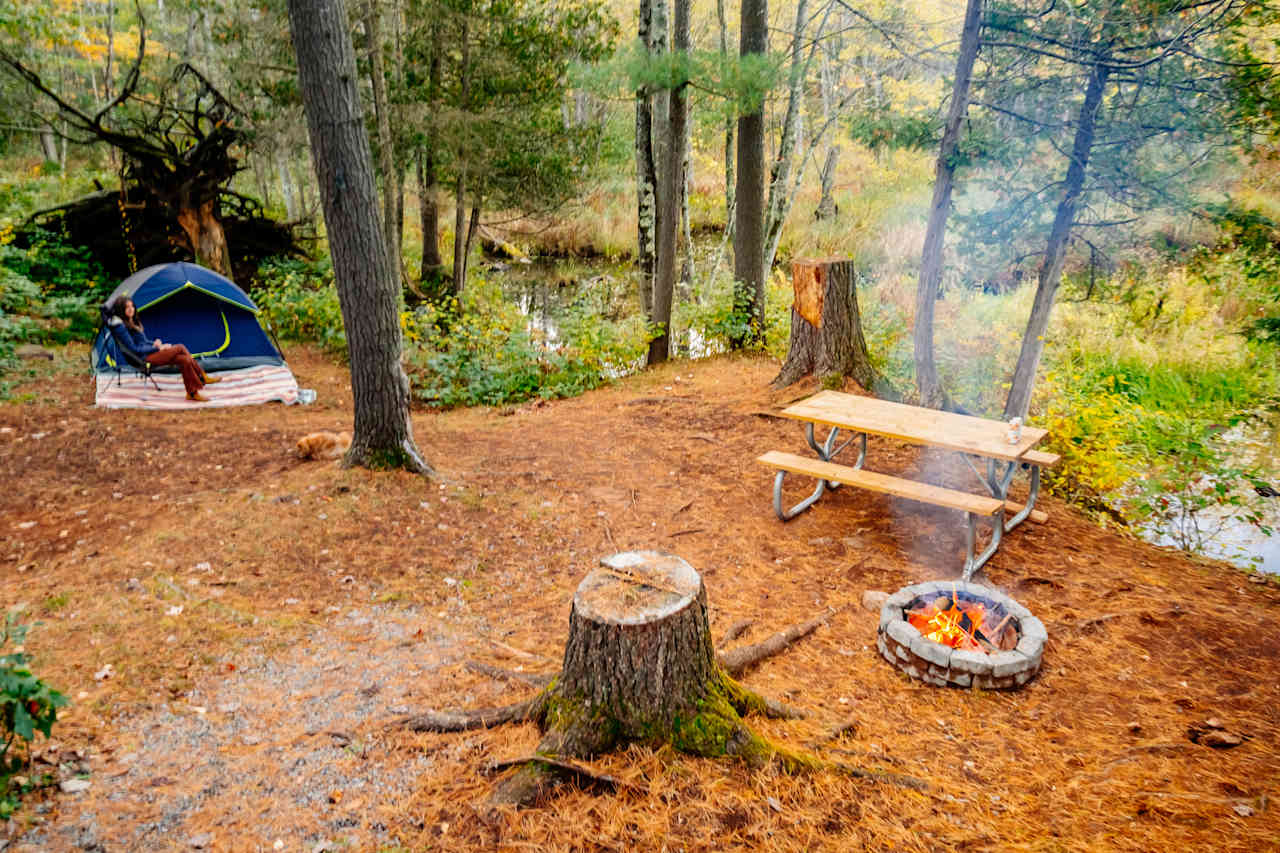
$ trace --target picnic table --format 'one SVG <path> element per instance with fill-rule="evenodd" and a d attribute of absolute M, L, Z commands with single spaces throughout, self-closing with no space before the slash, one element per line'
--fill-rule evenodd
<path fill-rule="evenodd" d="M 773 450 L 757 458 L 760 463 L 777 470 L 774 487 L 774 509 L 781 521 L 788 521 L 808 509 L 829 490 L 849 485 L 966 512 L 968 521 L 963 579 L 968 580 L 997 550 L 1004 534 L 1028 519 L 1043 523 L 1048 517 L 1035 508 L 1040 482 L 1040 470 L 1057 464 L 1059 456 L 1033 449 L 1048 435 L 1045 429 L 1023 426 L 1015 428 L 1003 422 L 826 390 L 782 410 L 781 415 L 804 423 L 807 442 L 818 459 Z M 865 470 L 869 434 L 958 453 L 967 462 L 988 494 L 980 495 Z M 782 488 L 786 473 L 813 476 L 819 481 L 814 493 L 789 509 L 783 509 Z M 1007 500 L 1014 475 L 1021 469 L 1029 472 L 1029 493 L 1025 506 Z M 990 519 L 992 539 L 981 554 L 975 554 L 978 519 Z M 856 441 L 857 457 L 851 465 L 835 464 L 834 457 Z M 824 441 L 817 438 L 815 427 L 830 429 Z"/>

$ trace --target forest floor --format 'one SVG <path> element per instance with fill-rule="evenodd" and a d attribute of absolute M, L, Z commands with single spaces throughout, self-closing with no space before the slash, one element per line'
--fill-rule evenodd
<path fill-rule="evenodd" d="M 159 413 L 95 410 L 79 347 L 38 365 L 0 415 L 0 605 L 24 605 L 36 671 L 72 698 L 49 743 L 40 738 L 34 772 L 89 781 L 77 794 L 42 787 L 0 832 L 0 850 L 795 850 L 1262 850 L 1280 846 L 1280 586 L 1101 527 L 1049 497 L 1049 521 L 1013 532 L 979 579 L 1004 589 L 1042 618 L 1050 637 L 1041 674 L 1024 689 L 1005 693 L 928 688 L 901 675 L 875 652 L 876 615 L 860 607 L 862 592 L 957 575 L 962 559 L 964 520 L 947 511 L 845 488 L 785 526 L 771 513 L 771 473 L 753 461 L 766 449 L 804 451 L 801 427 L 771 414 L 813 387 L 767 390 L 777 366 L 763 359 L 721 358 L 663 366 L 575 399 L 493 410 L 414 413 L 415 436 L 440 478 L 351 470 L 294 456 L 294 442 L 309 431 L 350 429 L 351 399 L 346 370 L 310 350 L 289 352 L 300 385 L 319 391 L 315 405 Z M 754 690 L 813 711 L 812 720 L 755 722 L 775 741 L 803 748 L 840 720 L 854 727 L 817 751 L 844 762 L 925 778 L 927 793 L 824 773 L 797 776 L 636 746 L 591 764 L 634 785 L 609 794 L 568 788 L 544 806 L 481 820 L 479 807 L 494 783 L 486 764 L 530 753 L 539 736 L 531 725 L 447 735 L 411 733 L 388 723 L 414 710 L 503 705 L 533 690 L 468 667 L 471 662 L 546 674 L 558 669 L 574 587 L 604 554 L 643 547 L 678 552 L 704 574 L 715 637 L 739 620 L 754 620 L 744 643 L 836 607 L 822 628 L 744 676 Z M 945 455 L 873 438 L 869 465 L 879 471 L 929 473 L 969 489 L 977 483 Z M 1190 734 L 1211 718 L 1244 741 L 1228 750 L 1193 742 Z"/>

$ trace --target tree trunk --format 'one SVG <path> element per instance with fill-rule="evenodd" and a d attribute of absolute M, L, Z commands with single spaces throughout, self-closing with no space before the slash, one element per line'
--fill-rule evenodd
<path fill-rule="evenodd" d="M 52 126 L 46 124 L 39 132 L 39 136 L 43 157 L 46 162 L 58 162 L 59 158 L 57 140 L 57 136 Z"/>
<path fill-rule="evenodd" d="M 378 140 L 380 170 L 382 174 L 383 226 L 388 256 L 391 266 L 398 278 L 401 274 L 401 247 L 402 237 L 397 209 L 401 184 L 397 177 L 398 167 L 395 161 L 394 143 L 392 135 L 383 59 L 383 49 L 381 29 L 381 11 L 376 0 L 366 0 L 364 21 L 368 43 L 368 52 Z"/>
<path fill-rule="evenodd" d="M 798 0 L 790 50 L 790 67 L 787 104 L 779 144 L 771 170 L 766 207 L 764 231 L 764 270 L 771 269 L 784 225 L 794 197 L 791 176 L 795 151 L 799 148 L 802 118 L 802 89 L 808 63 L 802 59 L 807 4 L 806 0 Z M 817 35 L 821 37 L 821 27 Z"/>
<path fill-rule="evenodd" d="M 724 127 L 724 171 L 725 181 L 726 231 L 731 231 L 735 208 L 734 200 L 735 186 L 735 129 L 736 123 L 732 115 L 726 115 Z M 727 63 L 729 50 L 728 43 L 727 19 L 725 11 L 724 0 L 717 0 L 717 16 L 719 32 L 719 47 L 722 60 Z"/>
<path fill-rule="evenodd" d="M 115 5 L 114 0 L 108 0 L 106 29 L 107 33 L 107 47 L 105 61 L 104 84 L 103 103 L 109 103 L 113 95 L 114 85 L 113 67 L 114 61 L 114 27 Z"/>
<path fill-rule="evenodd" d="M 458 165 L 455 192 L 455 220 L 453 274 L 453 289 L 455 295 L 460 295 L 465 287 L 466 257 L 468 242 L 465 238 L 465 206 L 467 186 L 467 163 L 464 156 Z M 460 105 L 464 112 L 469 106 L 470 76 L 470 17 L 464 13 L 462 17 L 461 44 L 461 60 L 458 71 L 461 91 Z"/>
<path fill-rule="evenodd" d="M 683 142 L 687 127 L 687 104 L 685 87 L 681 85 L 667 93 L 668 119 L 659 143 L 661 162 L 659 173 L 661 181 L 657 207 L 657 255 L 650 323 L 661 330 L 650 342 L 647 361 L 650 365 L 668 360 L 670 347 L 670 327 L 677 261 L 681 189 L 683 182 Z M 673 52 L 687 52 L 689 46 L 689 0 L 674 0 L 674 19 Z M 655 27 L 659 25 L 659 18 L 655 15 Z M 662 0 L 658 0 L 655 8 L 662 6 Z"/>
<path fill-rule="evenodd" d="M 775 749 L 741 722 L 741 713 L 763 710 L 763 701 L 730 679 L 717 662 L 709 630 L 706 591 L 699 574 L 680 557 L 653 551 L 614 554 L 580 583 L 574 598 L 562 672 L 547 696 L 540 721 L 545 734 L 535 753 L 548 756 L 589 758 L 631 741 L 672 744 L 676 749 L 702 756 L 736 755 L 757 767 L 775 756 Z M 492 799 L 497 803 L 528 804 L 557 782 L 553 774 L 531 765 L 502 780 Z"/>
<path fill-rule="evenodd" d="M 967 109 L 972 70 L 980 45 L 981 16 L 983 0 L 968 0 L 950 105 L 935 170 L 935 183 L 923 251 L 915 304 L 914 355 L 917 391 L 922 405 L 934 407 L 941 403 L 942 397 L 934 355 L 933 320 L 941 279 L 946 223 L 949 215 L 954 182 L 955 158 L 961 124 Z"/>
<path fill-rule="evenodd" d="M 692 151 L 691 130 L 688 115 L 689 102 L 686 88 L 681 94 L 682 107 L 685 112 L 683 138 L 681 142 L 681 162 L 680 203 L 684 257 L 680 273 L 677 277 L 679 297 L 682 301 L 688 302 L 690 298 L 691 283 L 694 278 L 695 261 L 692 231 L 690 202 L 692 174 Z M 682 3 L 687 3 L 689 0 L 677 0 L 677 8 Z M 679 15 L 677 15 L 677 26 L 679 26 Z M 689 49 L 686 42 L 685 50 Z"/>
<path fill-rule="evenodd" d="M 289 168 L 286 156 L 282 149 L 277 149 L 274 154 L 274 162 L 279 180 L 286 210 L 286 214 L 290 222 L 300 222 L 301 214 L 291 172 Z"/>
<path fill-rule="evenodd" d="M 424 473 L 432 473 L 413 441 L 409 416 L 409 381 L 400 363 L 401 335 L 398 312 L 400 296 L 399 275 L 391 268 L 379 220 L 370 151 L 357 87 L 356 62 L 342 0 L 289 0 L 289 16 L 317 181 L 321 194 L 350 359 L 354 405 L 354 435 L 345 464 L 373 467 L 401 467 Z"/>
<path fill-rule="evenodd" d="M 232 276 L 228 255 L 226 238 L 222 225 L 213 213 L 216 201 L 211 199 L 197 205 L 181 207 L 178 211 L 177 220 L 188 238 L 196 263 L 228 277 Z"/>
<path fill-rule="evenodd" d="M 420 152 L 417 165 L 419 195 L 420 221 L 422 233 L 422 249 L 421 278 L 425 280 L 443 265 L 439 247 L 439 221 L 438 188 L 433 155 Z"/>
<path fill-rule="evenodd" d="M 435 156 L 437 140 L 434 118 L 427 126 L 425 150 L 419 153 L 419 198 L 422 235 L 422 278 L 426 280 L 429 270 L 443 266 L 439 245 L 439 186 Z M 443 47 L 442 40 L 442 28 L 437 21 L 431 28 L 430 58 L 428 69 L 428 106 L 435 112 L 439 95 Z"/>
<path fill-rule="evenodd" d="M 820 173 L 820 200 L 814 214 L 815 218 L 820 221 L 834 217 L 838 211 L 834 201 L 833 194 L 836 170 L 839 154 L 839 147 L 833 144 L 828 149 L 824 164 Z"/>
<path fill-rule="evenodd" d="M 651 316 L 656 265 L 656 199 L 657 177 L 653 146 L 653 102 L 648 88 L 643 86 L 636 91 L 636 117 L 635 140 L 637 179 L 638 228 L 637 235 L 637 266 L 640 277 L 639 287 L 643 312 L 646 318 Z M 651 51 L 652 0 L 640 0 L 638 24 L 638 39 L 647 51 Z"/>
<path fill-rule="evenodd" d="M 1039 274 L 1037 289 L 1005 407 L 1005 418 L 1026 417 L 1044 344 L 1044 339 L 1057 289 L 1060 283 L 1066 250 L 1084 181 L 1094 138 L 1097 118 L 1110 69 L 1107 65 L 1096 64 L 1091 71 L 1085 97 L 1079 112 L 1070 161 L 1065 180 L 1064 195 L 1058 207 Z"/>
<path fill-rule="evenodd" d="M 765 283 L 764 252 L 764 118 L 762 102 L 754 112 L 738 117 L 737 178 L 735 194 L 734 239 L 734 310 L 743 314 L 746 325 L 730 337 L 731 348 L 739 349 L 759 343 L 764 336 Z M 767 51 L 768 21 L 768 0 L 743 0 L 741 6 L 740 55 L 763 54 Z"/>
<path fill-rule="evenodd" d="M 469 256 L 474 240 L 479 229 L 479 223 L 481 207 L 481 200 L 477 197 L 473 201 L 469 216 L 462 256 L 463 260 L 462 275 L 464 280 L 467 273 Z"/>
<path fill-rule="evenodd" d="M 453 247 L 453 290 L 455 295 L 461 295 L 465 284 L 467 242 L 466 238 L 465 194 L 466 186 L 466 176 L 465 163 L 460 167 L 455 186 L 454 236 Z"/>
<path fill-rule="evenodd" d="M 836 142 L 830 142 L 828 146 L 823 165 L 820 171 L 820 199 L 814 215 L 817 221 L 831 218 L 838 214 L 838 209 L 833 196 L 840 145 Z M 824 127 L 829 127 L 833 122 L 834 100 L 831 60 L 827 49 L 824 49 L 819 83 L 823 114 Z"/>
<path fill-rule="evenodd" d="M 795 261 L 792 266 L 795 301 L 793 305 L 790 345 L 786 361 L 772 384 L 776 388 L 785 387 L 810 374 L 822 377 L 834 375 L 851 377 L 868 391 L 875 387 L 877 376 L 871 363 L 862 331 L 856 291 L 855 265 L 853 261 L 833 259 L 818 261 Z"/>

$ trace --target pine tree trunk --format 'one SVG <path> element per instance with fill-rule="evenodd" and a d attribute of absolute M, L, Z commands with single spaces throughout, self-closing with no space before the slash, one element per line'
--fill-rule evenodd
<path fill-rule="evenodd" d="M 1087 166 L 1093 144 L 1097 118 L 1110 69 L 1107 65 L 1098 64 L 1092 69 L 1084 100 L 1080 108 L 1070 161 L 1065 180 L 1064 194 L 1057 210 L 1039 275 L 1037 289 L 1005 407 L 1004 418 L 1026 417 L 1044 344 L 1044 339 L 1057 289 L 1060 283 L 1066 250 L 1086 175 Z"/>
<path fill-rule="evenodd" d="M 734 245 L 735 311 L 744 312 L 750 325 L 731 337 L 730 345 L 737 350 L 763 341 L 765 296 L 764 239 L 764 117 L 762 103 L 753 113 L 738 117 L 737 178 L 735 194 Z M 768 0 L 743 0 L 741 6 L 740 55 L 764 54 L 767 50 L 768 24 Z"/>
<path fill-rule="evenodd" d="M 425 150 L 420 153 L 418 164 L 420 216 L 422 232 L 422 280 L 427 279 L 429 271 L 443 266 L 439 245 L 439 186 L 435 156 L 437 140 L 436 126 L 433 120 L 427 124 Z M 443 51 L 442 36 L 443 29 L 438 22 L 432 25 L 430 33 L 430 57 L 428 69 L 428 105 L 434 111 L 437 107 L 441 78 L 442 55 Z"/>
<path fill-rule="evenodd" d="M 438 188 L 433 158 L 429 153 L 419 153 L 417 168 L 422 246 L 421 278 L 425 280 L 443 265 L 439 247 L 439 221 Z"/>
<path fill-rule="evenodd" d="M 366 0 L 364 21 L 368 40 L 368 52 L 378 140 L 380 170 L 382 174 L 383 226 L 387 251 L 391 266 L 398 278 L 401 274 L 401 250 L 402 230 L 397 209 L 402 182 L 395 156 L 390 117 L 383 58 L 383 42 L 381 28 L 381 11 L 376 0 Z"/>
<path fill-rule="evenodd" d="M 399 275 L 391 268 L 380 226 L 369 144 L 358 93 L 356 63 L 342 0 L 289 0 L 290 22 L 317 181 L 321 194 L 349 352 L 355 410 L 353 440 L 346 457 L 347 464 L 374 467 L 400 467 L 429 474 L 431 470 L 414 445 L 409 418 L 409 382 L 400 364 L 401 338 L 398 310 L 400 295 Z"/>
<path fill-rule="evenodd" d="M 779 389 L 811 374 L 823 377 L 834 375 L 851 377 L 865 389 L 872 390 L 878 378 L 871 364 L 862 330 L 857 300 L 854 262 L 847 260 L 799 261 L 793 262 L 793 286 L 795 291 L 789 351 L 781 371 L 771 384 Z"/>
<path fill-rule="evenodd" d="M 668 117 L 658 145 L 661 159 L 657 223 L 657 255 L 650 323 L 662 330 L 649 343 L 647 363 L 651 365 L 667 361 L 670 348 L 670 327 L 676 272 L 680 215 L 680 189 L 683 183 L 683 141 L 687 127 L 687 101 L 684 87 L 680 86 L 667 93 Z M 673 53 L 687 51 L 689 46 L 689 0 L 674 0 L 674 16 Z M 655 8 L 662 7 L 662 0 L 657 0 Z M 655 27 L 660 23 L 659 16 L 655 15 Z"/>
<path fill-rule="evenodd" d="M 915 304 L 914 349 L 916 384 L 921 404 L 935 407 L 943 401 L 934 354 L 933 320 L 941 279 L 946 223 L 949 215 L 954 182 L 955 158 L 961 123 L 967 109 L 972 70 L 980 45 L 981 15 L 983 0 L 968 0 L 950 105 L 936 164 L 934 189 L 923 251 Z"/>
<path fill-rule="evenodd" d="M 726 219 L 726 231 L 731 231 L 735 208 L 735 133 L 736 123 L 731 114 L 726 116 L 724 127 L 724 164 Z M 717 0 L 717 15 L 719 34 L 719 48 L 722 59 L 727 62 L 729 50 L 727 20 L 725 11 L 724 0 Z"/>

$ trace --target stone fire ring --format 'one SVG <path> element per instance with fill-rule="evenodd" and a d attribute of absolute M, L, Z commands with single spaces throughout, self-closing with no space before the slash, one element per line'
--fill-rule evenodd
<path fill-rule="evenodd" d="M 884 658 L 910 676 L 930 685 L 990 689 L 1015 689 L 1029 682 L 1039 670 L 1047 637 L 1044 625 L 1023 606 L 1007 596 L 981 585 L 956 581 L 936 581 L 905 587 L 888 598 L 881 609 L 877 645 Z M 905 619 L 904 611 L 916 600 L 925 597 L 950 596 L 953 590 L 967 597 L 986 601 L 1001 608 L 1012 617 L 1019 632 L 1019 640 L 1014 650 L 986 653 L 960 650 L 928 640 Z"/>

